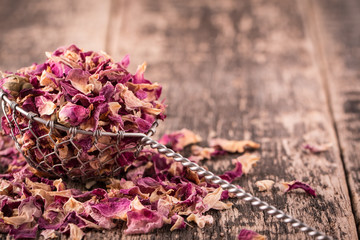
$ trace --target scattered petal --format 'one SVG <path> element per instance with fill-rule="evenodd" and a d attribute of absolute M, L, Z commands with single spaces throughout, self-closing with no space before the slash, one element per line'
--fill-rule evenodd
<path fill-rule="evenodd" d="M 172 132 L 173 133 L 163 135 L 159 142 L 160 143 L 165 145 L 169 145 L 173 150 L 178 151 L 182 150 L 185 146 L 192 144 L 197 143 L 202 141 L 202 138 L 198 135 L 191 131 L 187 129 L 181 129 L 183 130 Z"/>
<path fill-rule="evenodd" d="M 272 189 L 273 186 L 275 182 L 271 180 L 263 180 L 255 182 L 255 184 L 258 188 L 259 191 L 267 191 L 271 189 Z"/>
<path fill-rule="evenodd" d="M 82 203 L 78 201 L 72 197 L 70 197 L 68 201 L 63 205 L 64 212 L 67 213 L 75 211 L 76 212 L 79 214 L 81 214 L 85 209 Z"/>
<path fill-rule="evenodd" d="M 163 223 L 163 218 L 157 213 L 146 208 L 142 208 L 141 210 L 136 209 L 138 210 L 128 212 L 127 215 L 127 228 L 125 231 L 126 234 L 135 234 L 146 233 L 150 232 L 155 229 L 158 228 L 162 227 Z"/>
<path fill-rule="evenodd" d="M 203 202 L 204 203 L 206 207 L 205 211 L 212 209 L 220 210 L 227 209 L 231 208 L 232 204 L 233 203 L 230 203 L 226 204 L 220 201 L 222 194 L 223 190 L 219 186 L 214 192 L 210 193 L 209 193 L 204 197 Z"/>
<path fill-rule="evenodd" d="M 331 143 L 325 143 L 327 144 L 317 145 L 305 144 L 303 147 L 303 149 L 311 153 L 316 154 L 327 151 L 334 145 Z"/>
<path fill-rule="evenodd" d="M 227 170 L 224 174 L 220 175 L 221 178 L 227 181 L 231 182 L 235 180 L 236 178 L 240 178 L 241 177 L 243 173 L 243 169 L 242 164 L 240 161 L 235 161 L 235 166 L 234 170 L 228 171 Z"/>
<path fill-rule="evenodd" d="M 193 145 L 191 148 L 191 151 L 194 156 L 197 156 L 202 158 L 203 159 L 211 159 L 211 157 L 215 154 L 217 150 L 213 148 L 203 147 L 201 147 L 197 145 Z"/>
<path fill-rule="evenodd" d="M 69 222 L 70 232 L 70 239 L 73 240 L 81 240 L 85 234 L 84 233 L 77 225 L 70 223 Z"/>
<path fill-rule="evenodd" d="M 309 185 L 296 180 L 289 182 L 282 182 L 282 185 L 287 188 L 285 192 L 288 192 L 292 190 L 300 188 L 304 190 L 305 192 L 314 197 L 316 197 L 315 189 L 314 191 Z"/>
<path fill-rule="evenodd" d="M 266 237 L 263 235 L 261 235 L 253 231 L 245 229 L 242 229 L 239 234 L 238 237 L 239 240 L 266 240 Z"/>
<path fill-rule="evenodd" d="M 236 159 L 233 159 L 233 163 L 240 162 L 242 165 L 242 171 L 244 174 L 248 174 L 250 170 L 251 170 L 253 166 L 256 166 L 256 164 L 260 159 L 260 157 L 254 154 L 249 154 L 247 153 L 241 156 Z"/>
<path fill-rule="evenodd" d="M 235 153 L 242 153 L 247 150 L 257 149 L 261 146 L 259 144 L 252 141 L 247 140 L 239 141 L 229 140 L 218 138 L 216 139 L 214 139 L 210 140 L 210 146 L 213 147 L 218 147 L 223 150 L 228 152 Z"/>
<path fill-rule="evenodd" d="M 56 235 L 56 231 L 53 229 L 45 229 L 47 230 L 43 230 L 41 233 L 41 236 L 45 237 L 43 238 L 46 239 L 54 239 L 59 237 Z"/>
<path fill-rule="evenodd" d="M 189 222 L 195 222 L 200 228 L 204 228 L 206 224 L 212 225 L 213 223 L 213 217 L 210 215 L 200 215 L 192 213 L 188 216 L 186 220 Z"/>
<path fill-rule="evenodd" d="M 173 224 L 171 228 L 170 227 L 170 231 L 173 231 L 179 229 L 184 229 L 186 226 L 186 222 L 185 224 L 184 218 L 178 215 L 174 215 L 171 219 L 171 221 Z"/>

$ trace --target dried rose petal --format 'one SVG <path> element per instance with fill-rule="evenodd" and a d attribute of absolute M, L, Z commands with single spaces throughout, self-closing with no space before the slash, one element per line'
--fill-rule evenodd
<path fill-rule="evenodd" d="M 54 239 L 59 237 L 56 235 L 56 231 L 53 229 L 48 229 L 46 230 L 42 230 L 41 235 L 42 237 L 43 235 L 44 239 Z"/>
<path fill-rule="evenodd" d="M 34 197 L 30 197 L 23 201 L 21 203 L 18 209 L 18 214 L 17 216 L 5 217 L 4 218 L 3 217 L 4 223 L 15 226 L 19 226 L 25 223 L 29 223 L 34 221 L 35 219 L 40 217 L 41 215 L 41 211 L 40 207 L 36 202 Z"/>
<path fill-rule="evenodd" d="M 243 141 L 236 141 L 217 138 L 218 139 L 214 139 L 210 140 L 210 146 L 213 147 L 219 147 L 219 148 L 228 152 L 235 153 L 235 152 L 239 153 L 243 153 L 245 150 L 252 149 L 257 149 L 261 146 L 259 144 L 252 141 L 245 140 Z"/>
<path fill-rule="evenodd" d="M 131 201 L 125 198 L 115 201 L 117 202 L 99 203 L 91 206 L 104 216 L 107 217 L 111 218 L 118 219 L 126 220 L 126 214 L 130 209 L 130 205 Z"/>
<path fill-rule="evenodd" d="M 51 87 L 54 91 L 54 89 L 58 89 L 58 84 L 56 80 L 56 76 L 52 73 L 44 70 L 41 75 L 40 80 L 39 82 L 40 86 L 46 86 Z"/>
<path fill-rule="evenodd" d="M 184 218 L 178 215 L 175 215 L 171 217 L 171 223 L 173 224 L 171 228 L 170 227 L 170 231 L 173 231 L 178 229 L 182 229 L 186 227 L 186 222 L 185 224 Z"/>
<path fill-rule="evenodd" d="M 25 225 L 22 226 L 18 228 L 12 228 L 9 233 L 10 236 L 14 236 L 15 239 L 35 239 L 37 234 L 38 229 L 38 225 L 36 225 L 33 227 L 28 227 Z"/>
<path fill-rule="evenodd" d="M 219 210 L 228 209 L 232 207 L 232 203 L 224 203 L 220 201 L 221 197 L 223 191 L 222 188 L 218 188 L 213 192 L 208 194 L 204 197 L 203 202 L 204 203 L 206 207 L 205 211 L 209 210 L 210 209 L 214 209 Z"/>
<path fill-rule="evenodd" d="M 123 68 L 127 68 L 129 66 L 130 62 L 130 57 L 127 53 L 127 56 L 126 54 L 122 60 L 121 59 L 121 64 Z"/>
<path fill-rule="evenodd" d="M 63 206 L 64 212 L 67 213 L 75 211 L 76 212 L 79 214 L 81 214 L 85 209 L 83 203 L 80 202 L 75 199 L 71 196 L 68 200 Z"/>
<path fill-rule="evenodd" d="M 85 234 L 84 233 L 77 225 L 71 223 L 69 224 L 70 230 L 70 239 L 75 240 L 81 240 Z"/>
<path fill-rule="evenodd" d="M 50 100 L 42 96 L 37 96 L 39 97 L 35 97 L 35 104 L 37 108 L 40 115 L 40 116 L 49 115 L 53 114 L 55 109 L 56 109 L 56 105 Z"/>
<path fill-rule="evenodd" d="M 151 108 L 152 106 L 151 104 L 143 101 L 136 97 L 134 93 L 127 88 L 127 87 L 122 84 L 117 84 L 116 87 L 116 94 L 118 94 L 120 98 L 124 100 L 125 102 L 126 108 L 129 110 L 134 110 L 140 108 Z"/>
<path fill-rule="evenodd" d="M 146 233 L 150 232 L 155 229 L 158 228 L 162 227 L 163 223 L 163 220 L 161 216 L 157 213 L 146 208 L 142 208 L 144 209 L 133 211 L 131 211 L 127 213 L 127 228 L 125 231 L 126 234 L 133 234 Z"/>
<path fill-rule="evenodd" d="M 70 82 L 74 88 L 87 95 L 88 94 L 94 89 L 94 85 L 90 84 L 89 85 L 89 81 L 90 73 L 87 72 L 82 70 L 83 69 L 73 69 L 68 72 L 66 79 L 66 80 L 70 81 Z"/>
<path fill-rule="evenodd" d="M 263 235 L 261 235 L 251 230 L 246 229 L 242 229 L 239 234 L 238 237 L 239 240 L 266 240 L 266 237 Z"/>
<path fill-rule="evenodd" d="M 190 144 L 198 143 L 198 142 L 202 141 L 202 138 L 198 135 L 191 131 L 187 129 L 181 129 L 183 130 L 172 132 L 173 133 L 163 135 L 161 139 L 160 138 L 159 143 L 166 145 L 168 145 L 176 151 L 180 151 L 181 150 L 186 146 Z"/>
<path fill-rule="evenodd" d="M 275 182 L 271 180 L 263 180 L 259 181 L 256 181 L 255 184 L 258 188 L 259 191 L 265 191 L 270 190 L 273 186 Z"/>
<path fill-rule="evenodd" d="M 78 125 L 86 120 L 89 116 L 89 109 L 83 107 L 69 102 L 61 108 L 59 112 L 59 123 L 66 125 L 74 126 L 78 126 Z"/>
<path fill-rule="evenodd" d="M 306 150 L 311 153 L 317 154 L 323 152 L 327 151 L 334 145 L 331 143 L 325 143 L 327 144 L 317 145 L 305 144 L 303 147 L 304 150 Z"/>
<path fill-rule="evenodd" d="M 147 65 L 145 61 L 143 64 L 138 66 L 137 70 L 134 76 L 135 83 L 147 83 L 147 82 L 144 78 L 144 73 L 146 69 Z"/>
<path fill-rule="evenodd" d="M 234 170 L 228 171 L 221 175 L 219 176 L 223 179 L 230 182 L 234 181 L 237 178 L 241 177 L 243 173 L 243 169 L 242 165 L 240 161 L 236 161 Z"/>
<path fill-rule="evenodd" d="M 210 215 L 205 215 L 193 214 L 193 213 L 188 216 L 186 220 L 189 222 L 194 221 L 200 228 L 204 228 L 206 224 L 212 225 L 214 220 L 213 221 L 213 217 Z"/>
<path fill-rule="evenodd" d="M 193 162 L 198 163 L 203 160 L 205 159 L 201 156 L 194 156 L 192 155 L 188 157 L 189 160 Z"/>
<path fill-rule="evenodd" d="M 294 181 L 288 182 L 282 182 L 282 185 L 287 188 L 285 191 L 286 192 L 288 192 L 292 190 L 300 188 L 304 190 L 307 193 L 313 196 L 314 197 L 316 197 L 315 189 L 314 191 L 309 185 L 299 181 L 295 180 Z"/>
<path fill-rule="evenodd" d="M 197 156 L 202 158 L 203 159 L 211 159 L 211 157 L 216 151 L 216 149 L 212 148 L 201 147 L 197 145 L 193 145 L 191 148 L 191 151 L 194 156 Z"/>
<path fill-rule="evenodd" d="M 241 156 L 236 159 L 233 159 L 233 163 L 240 162 L 242 165 L 242 170 L 244 174 L 248 174 L 252 167 L 256 165 L 256 164 L 260 159 L 260 157 L 255 154 L 249 154 L 247 153 Z"/>

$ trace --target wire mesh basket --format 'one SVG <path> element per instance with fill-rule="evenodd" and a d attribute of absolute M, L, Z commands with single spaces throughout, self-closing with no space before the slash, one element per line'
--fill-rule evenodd
<path fill-rule="evenodd" d="M 8 128 L 11 136 L 15 142 L 17 148 L 22 154 L 31 166 L 46 175 L 50 175 L 60 177 L 67 177 L 71 179 L 95 179 L 119 175 L 126 165 L 138 156 L 143 146 L 140 139 L 145 136 L 152 136 L 158 124 L 157 119 L 146 135 L 142 133 L 132 133 L 123 131 L 119 131 L 115 133 L 102 131 L 101 130 L 89 131 L 82 130 L 75 127 L 68 127 L 58 124 L 51 120 L 45 120 L 39 117 L 35 113 L 26 111 L 18 106 L 16 102 L 10 100 L 3 91 L 0 91 L 0 99 L 2 99 L 2 111 L 6 119 L 6 123 L 3 127 Z"/>

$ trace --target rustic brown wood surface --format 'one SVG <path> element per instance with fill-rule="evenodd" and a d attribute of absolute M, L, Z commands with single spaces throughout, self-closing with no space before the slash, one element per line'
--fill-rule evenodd
<path fill-rule="evenodd" d="M 0 70 L 13 70 L 44 59 L 43 52 L 54 50 L 57 46 L 75 43 L 85 49 L 105 50 L 118 60 L 127 53 L 131 54 L 131 70 L 146 60 L 148 64 L 147 78 L 162 83 L 168 107 L 168 117 L 159 129 L 159 134 L 185 127 L 201 134 L 205 140 L 212 135 L 234 139 L 250 139 L 261 143 L 261 160 L 254 170 L 237 182 L 246 190 L 312 226 L 338 239 L 357 239 L 356 227 L 359 223 L 359 169 L 360 163 L 358 159 L 359 139 L 357 128 L 360 120 L 358 107 L 360 86 L 358 72 L 359 41 L 358 15 L 359 3 L 351 0 L 343 1 L 288 1 L 241 1 L 231 0 L 212 2 L 206 1 L 21 1 L 0 1 Z M 270 239 L 311 239 L 290 226 L 264 214 L 240 200 L 232 200 L 235 204 L 231 210 L 211 212 L 216 223 L 203 229 L 188 226 L 186 230 L 170 232 L 168 226 L 151 234 L 128 236 L 122 234 L 124 228 L 98 232 L 94 231 L 87 232 L 86 239 L 235 239 L 241 228 L 247 228 L 265 235 Z M 271 179 L 278 182 L 298 179 L 307 182 L 317 190 L 318 198 L 311 198 L 300 191 L 284 194 L 276 187 L 269 193 L 259 193 L 254 185 L 256 180 Z M 316 143 L 333 143 L 333 147 L 327 152 L 316 155 L 304 153 L 301 145 L 307 142 Z M 203 163 L 215 172 L 221 173 L 231 167 L 230 156 L 217 160 Z"/>
<path fill-rule="evenodd" d="M 312 24 L 317 42 L 319 54 L 322 58 L 318 60 L 323 71 L 323 75 L 328 93 L 332 111 L 339 138 L 339 143 L 344 163 L 350 195 L 357 225 L 358 233 L 360 229 L 360 155 L 360 114 L 360 77 L 359 72 L 360 60 L 360 29 L 357 23 L 360 21 L 360 1 L 352 1 L 315 1 L 308 9 L 313 8 L 314 24 Z"/>

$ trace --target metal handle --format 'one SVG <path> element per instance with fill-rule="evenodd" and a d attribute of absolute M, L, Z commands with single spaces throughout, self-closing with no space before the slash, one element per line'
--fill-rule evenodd
<path fill-rule="evenodd" d="M 200 176 L 204 176 L 206 180 L 212 183 L 220 185 L 224 190 L 227 190 L 231 193 L 235 193 L 237 197 L 242 199 L 247 202 L 250 202 L 252 206 L 257 206 L 259 211 L 260 210 L 264 211 L 270 215 L 273 215 L 277 218 L 282 220 L 287 223 L 290 223 L 294 228 L 298 228 L 302 231 L 315 238 L 321 240 L 329 240 L 334 239 L 319 231 L 315 229 L 310 227 L 301 221 L 291 216 L 284 213 L 284 212 L 252 195 L 223 179 L 211 172 L 204 169 L 204 168 L 184 157 L 181 154 L 177 153 L 147 136 L 146 136 L 141 139 L 141 145 L 148 145 L 152 148 L 165 155 L 172 158 L 177 162 L 180 162 L 183 166 L 187 167 L 191 170 L 196 172 Z"/>

